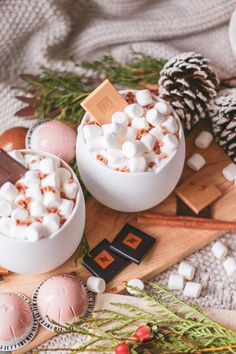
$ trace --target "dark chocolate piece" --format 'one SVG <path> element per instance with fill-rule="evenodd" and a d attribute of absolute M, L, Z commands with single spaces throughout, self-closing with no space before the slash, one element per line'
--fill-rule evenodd
<path fill-rule="evenodd" d="M 26 172 L 28 171 L 26 167 L 25 167 L 20 163 L 14 159 L 4 151 L 5 150 L 0 149 L 0 186 L 2 186 L 6 181 L 10 182 L 14 184 L 25 175 Z"/>
<path fill-rule="evenodd" d="M 129 224 L 126 224 L 119 233 L 111 244 L 110 249 L 115 252 L 122 256 L 127 258 L 133 262 L 139 264 L 147 253 L 149 251 L 156 241 L 156 239 L 133 226 Z"/>
<path fill-rule="evenodd" d="M 130 264 L 130 261 L 120 256 L 115 253 L 109 248 L 110 243 L 107 239 L 103 239 L 90 253 L 90 256 L 86 256 L 84 259 L 84 265 L 89 271 L 95 275 L 104 279 L 107 283 L 113 278 L 121 271 Z"/>
<path fill-rule="evenodd" d="M 190 208 L 178 197 L 176 197 L 176 215 L 181 216 L 191 216 L 207 218 L 211 218 L 211 206 L 209 206 L 204 209 L 198 214 L 197 214 Z"/>

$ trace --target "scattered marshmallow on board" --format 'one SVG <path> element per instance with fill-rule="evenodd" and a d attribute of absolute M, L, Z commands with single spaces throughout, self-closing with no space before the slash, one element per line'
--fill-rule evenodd
<path fill-rule="evenodd" d="M 222 171 L 222 173 L 225 179 L 231 182 L 235 180 L 236 183 L 236 164 L 232 163 L 228 164 Z"/>
<path fill-rule="evenodd" d="M 183 293 L 183 296 L 188 297 L 194 298 L 198 298 L 200 295 L 202 289 L 202 285 L 201 284 L 196 282 L 188 281 L 185 286 Z"/>
<path fill-rule="evenodd" d="M 132 279 L 128 281 L 127 285 L 127 289 L 128 293 L 132 295 L 136 295 L 138 293 L 134 290 L 136 289 L 129 288 L 131 287 L 138 288 L 140 290 L 144 290 L 144 282 L 140 279 L 134 278 L 136 279 Z"/>
<path fill-rule="evenodd" d="M 87 279 L 87 286 L 89 290 L 95 293 L 96 293 L 100 294 L 104 292 L 106 288 L 106 284 L 105 280 L 99 277 L 91 276 Z"/>
<path fill-rule="evenodd" d="M 207 131 L 202 131 L 197 137 L 195 140 L 195 145 L 201 149 L 205 149 L 209 147 L 209 146 L 213 140 L 213 135 Z"/>
<path fill-rule="evenodd" d="M 206 162 L 203 156 L 197 153 L 195 153 L 187 160 L 187 164 L 191 169 L 195 171 L 199 171 L 206 163 Z"/>

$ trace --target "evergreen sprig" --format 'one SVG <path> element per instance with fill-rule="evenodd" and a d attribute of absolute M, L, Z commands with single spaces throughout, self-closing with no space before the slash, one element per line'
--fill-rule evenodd
<path fill-rule="evenodd" d="M 171 354 L 179 354 L 190 353 L 194 354 L 215 353 L 227 354 L 230 353 L 236 353 L 236 332 L 226 328 L 205 316 L 195 305 L 190 305 L 172 293 L 156 283 L 150 283 L 151 287 L 155 290 L 155 296 L 149 293 L 130 286 L 138 296 L 142 296 L 146 301 L 147 305 L 146 311 L 132 304 L 112 303 L 115 310 L 104 309 L 97 311 L 100 316 L 75 323 L 67 329 L 67 333 L 74 333 L 87 334 L 90 338 L 77 348 L 67 348 L 68 351 L 79 353 L 86 352 L 97 353 L 114 353 L 114 349 L 115 345 L 121 342 L 129 343 L 131 348 L 130 353 L 133 354 L 143 353 L 150 354 L 154 353 Z M 153 332 L 152 340 L 145 342 L 141 342 L 137 341 L 134 335 L 135 331 L 140 324 L 147 324 L 152 328 Z M 50 351 L 51 349 L 43 349 L 36 352 Z M 61 350 L 58 348 L 53 351 Z"/>

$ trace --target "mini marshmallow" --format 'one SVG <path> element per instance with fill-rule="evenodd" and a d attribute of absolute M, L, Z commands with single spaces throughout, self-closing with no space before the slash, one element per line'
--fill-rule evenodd
<path fill-rule="evenodd" d="M 192 170 L 197 171 L 199 171 L 206 163 L 206 161 L 203 157 L 203 156 L 197 153 L 195 153 L 187 160 L 187 164 Z"/>
<path fill-rule="evenodd" d="M 144 151 L 144 144 L 140 141 L 127 141 L 123 143 L 122 147 L 122 151 L 125 157 L 129 158 L 136 157 L 142 155 L 143 155 Z"/>
<path fill-rule="evenodd" d="M 26 166 L 26 163 L 23 155 L 20 151 L 16 150 L 14 150 L 8 153 L 11 157 L 19 162 L 23 165 Z"/>
<path fill-rule="evenodd" d="M 35 201 L 37 200 L 30 202 L 29 204 L 29 208 L 31 216 L 35 217 L 39 217 L 43 216 L 43 215 L 45 212 L 45 208 L 43 204 L 39 201 Z"/>
<path fill-rule="evenodd" d="M 146 159 L 143 157 L 134 157 L 130 159 L 129 164 L 130 172 L 144 172 L 146 168 Z"/>
<path fill-rule="evenodd" d="M 171 290 L 182 290 L 184 287 L 184 279 L 183 275 L 179 274 L 177 274 L 171 273 L 168 280 L 168 288 Z"/>
<path fill-rule="evenodd" d="M 123 154 L 121 150 L 113 149 L 115 150 L 108 150 L 108 165 L 111 166 L 118 167 L 124 162 L 124 158 Z"/>
<path fill-rule="evenodd" d="M 114 133 L 116 134 L 121 138 L 125 136 L 127 128 L 126 126 L 119 123 L 108 123 L 110 124 L 106 124 L 102 125 L 103 134 L 106 135 L 110 133 Z"/>
<path fill-rule="evenodd" d="M 40 172 L 44 174 L 48 174 L 56 172 L 57 167 L 55 159 L 51 158 L 46 158 L 42 160 L 41 159 L 39 166 Z"/>
<path fill-rule="evenodd" d="M 172 111 L 172 109 L 171 105 L 166 102 L 159 102 L 154 105 L 156 106 L 154 106 L 156 110 L 158 110 L 161 114 L 165 115 L 169 115 Z"/>
<path fill-rule="evenodd" d="M 0 215 L 1 217 L 6 216 L 10 216 L 12 211 L 12 206 L 11 202 L 10 202 L 6 200 L 0 200 Z"/>
<path fill-rule="evenodd" d="M 90 276 L 87 281 L 87 286 L 89 290 L 95 293 L 100 293 L 98 294 L 104 293 L 104 292 L 106 288 L 106 284 L 105 280 L 99 277 L 91 276 Z"/>
<path fill-rule="evenodd" d="M 40 157 L 35 155 L 29 154 L 25 154 L 24 157 L 25 161 L 27 165 L 30 170 L 39 170 L 39 166 L 41 159 Z"/>
<path fill-rule="evenodd" d="M 102 149 L 103 145 L 102 144 L 102 137 L 97 137 L 89 139 L 88 138 L 86 145 L 89 151 L 97 151 L 101 149 Z"/>
<path fill-rule="evenodd" d="M 234 258 L 232 257 L 230 257 L 226 259 L 223 263 L 224 269 L 225 267 L 226 272 L 229 277 L 235 277 L 236 273 L 236 262 Z"/>
<path fill-rule="evenodd" d="M 192 280 L 194 278 L 195 272 L 195 267 L 191 264 L 186 261 L 182 261 L 179 265 L 178 269 L 178 273 L 183 276 L 184 276 L 184 278 L 188 280 Z"/>
<path fill-rule="evenodd" d="M 15 185 L 10 182 L 5 182 L 2 186 L 0 190 L 0 195 L 5 199 L 10 202 L 13 202 L 15 200 L 19 193 L 18 189 L 15 186 Z"/>
<path fill-rule="evenodd" d="M 154 135 L 148 133 L 144 135 L 143 135 L 141 139 L 141 141 L 144 145 L 145 152 L 151 152 L 153 150 L 156 140 L 154 136 Z"/>
<path fill-rule="evenodd" d="M 153 126 L 155 127 L 160 125 L 161 124 L 165 121 L 165 117 L 158 111 L 154 108 L 149 110 L 148 110 L 146 114 L 146 118 L 149 123 Z"/>
<path fill-rule="evenodd" d="M 46 231 L 44 227 L 41 223 L 37 222 L 35 222 L 28 226 L 24 233 L 26 239 L 33 242 L 38 240 L 42 238 L 46 235 Z"/>
<path fill-rule="evenodd" d="M 60 218 L 58 214 L 53 213 L 49 213 L 43 217 L 43 221 L 42 223 L 45 228 L 47 234 L 49 235 L 55 233 L 60 227 Z"/>
<path fill-rule="evenodd" d="M 115 112 L 114 114 L 113 112 L 112 118 L 112 122 L 115 123 L 119 123 L 125 126 L 129 125 L 128 124 L 128 117 L 126 113 L 124 112 Z"/>
<path fill-rule="evenodd" d="M 11 232 L 11 227 L 13 226 L 13 222 L 11 218 L 9 217 L 4 217 L 0 218 L 0 233 L 1 233 L 7 236 L 10 236 Z"/>
<path fill-rule="evenodd" d="M 48 208 L 57 208 L 59 205 L 61 201 L 60 195 L 58 191 L 56 192 L 48 191 L 44 193 L 44 198 L 43 198 L 45 206 Z M 65 184 L 64 182 L 63 187 Z"/>
<path fill-rule="evenodd" d="M 138 129 L 137 129 L 133 127 L 127 127 L 127 129 L 126 134 L 124 138 L 126 141 L 129 140 L 135 140 L 136 137 L 138 133 Z"/>
<path fill-rule="evenodd" d="M 195 140 L 195 145 L 198 147 L 202 149 L 204 149 L 208 148 L 211 143 L 213 139 L 213 135 L 207 131 L 202 131 L 197 137 Z"/>
<path fill-rule="evenodd" d="M 74 202 L 72 200 L 64 199 L 62 197 L 61 202 L 58 207 L 59 210 L 61 215 L 66 216 L 64 217 L 69 217 L 71 214 L 73 210 L 74 206 Z"/>
<path fill-rule="evenodd" d="M 102 133 L 102 128 L 96 124 L 92 124 L 94 125 L 84 125 L 83 127 L 83 131 L 84 137 L 86 140 L 97 137 L 102 136 L 103 132 Z"/>
<path fill-rule="evenodd" d="M 76 196 L 78 189 L 78 185 L 77 183 L 73 181 L 74 182 L 65 182 L 62 187 L 62 190 L 65 194 L 67 198 L 71 199 L 75 199 L 76 197 Z"/>
<path fill-rule="evenodd" d="M 102 145 L 104 149 L 118 149 L 120 145 L 119 143 L 118 136 L 116 133 L 110 133 L 108 134 L 103 136 L 102 139 Z"/>
<path fill-rule="evenodd" d="M 125 112 L 129 118 L 134 119 L 134 118 L 138 118 L 142 116 L 143 116 L 144 112 L 144 110 L 141 106 L 136 103 L 132 103 L 134 104 L 127 105 L 125 108 Z"/>
<path fill-rule="evenodd" d="M 225 244 L 220 241 L 217 241 L 212 247 L 212 249 L 211 247 L 212 252 L 217 259 L 221 260 L 226 256 L 228 252 L 228 248 L 225 245 Z"/>
<path fill-rule="evenodd" d="M 43 200 L 43 196 L 42 195 L 40 186 L 34 185 L 31 187 L 27 188 L 25 192 L 27 198 L 28 197 L 34 199 L 38 201 L 42 201 Z"/>
<path fill-rule="evenodd" d="M 137 295 L 137 291 L 134 291 L 136 290 L 130 288 L 130 286 L 133 287 L 137 288 L 142 291 L 143 289 L 144 291 L 144 284 L 142 280 L 138 279 L 132 279 L 128 281 L 127 286 L 127 290 L 129 294 L 133 295 Z"/>
<path fill-rule="evenodd" d="M 27 228 L 26 226 L 21 225 L 17 225 L 13 223 L 10 230 L 10 237 L 18 239 L 23 239 L 21 240 L 25 239 L 25 232 Z"/>
<path fill-rule="evenodd" d="M 162 152 L 169 155 L 173 153 L 178 148 L 179 142 L 178 138 L 174 135 L 170 134 L 165 134 L 167 135 L 164 135 L 162 140 L 163 144 L 161 147 L 161 152 Z"/>
<path fill-rule="evenodd" d="M 138 90 L 136 93 L 136 97 L 137 103 L 141 106 L 146 106 L 153 103 L 152 95 L 151 92 L 147 89 L 143 89 L 145 90 Z"/>
<path fill-rule="evenodd" d="M 236 164 L 232 163 L 228 164 L 222 171 L 222 173 L 226 180 L 230 181 L 231 182 L 236 179 Z"/>
<path fill-rule="evenodd" d="M 15 208 L 11 214 L 11 217 L 14 222 L 18 221 L 22 221 L 23 222 L 27 220 L 28 216 L 28 211 L 25 209 L 21 207 L 16 207 L 18 208 Z"/>
<path fill-rule="evenodd" d="M 140 129 L 147 129 L 149 128 L 149 124 L 146 118 L 142 117 L 144 118 L 134 118 L 131 123 L 131 125 L 133 128 Z"/>
<path fill-rule="evenodd" d="M 71 178 L 72 176 L 70 172 L 70 171 L 65 168 L 62 167 L 58 169 L 58 171 L 60 179 L 60 183 L 63 184 L 64 182 L 68 182 Z"/>
<path fill-rule="evenodd" d="M 177 121 L 176 120 L 173 116 L 171 116 L 162 124 L 165 129 L 170 133 L 173 134 L 177 133 L 179 128 L 178 125 Z"/>
<path fill-rule="evenodd" d="M 162 128 L 160 126 L 156 126 L 156 127 L 151 129 L 150 131 L 149 129 L 149 134 L 153 135 L 156 139 L 156 140 L 161 141 L 164 137 Z"/>
<path fill-rule="evenodd" d="M 59 188 L 60 184 L 60 177 L 59 173 L 53 173 L 46 176 L 46 177 L 42 179 L 41 183 L 41 187 L 45 187 L 50 186 L 54 188 Z"/>
<path fill-rule="evenodd" d="M 38 172 L 30 170 L 26 172 L 24 178 L 24 182 L 27 187 L 30 187 L 34 185 L 38 185 L 40 184 L 40 180 Z"/>
<path fill-rule="evenodd" d="M 202 285 L 200 283 L 194 282 L 190 282 L 190 281 L 186 283 L 183 293 L 183 296 L 188 297 L 194 298 L 198 298 L 200 295 L 202 289 Z"/>

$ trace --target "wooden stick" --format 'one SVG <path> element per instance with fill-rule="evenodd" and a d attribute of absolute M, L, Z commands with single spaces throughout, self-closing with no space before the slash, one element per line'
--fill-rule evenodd
<path fill-rule="evenodd" d="M 5 276 L 9 274 L 9 271 L 7 269 L 0 267 L 0 276 Z"/>
<path fill-rule="evenodd" d="M 199 229 L 220 230 L 231 231 L 236 230 L 236 222 L 231 222 L 213 219 L 204 218 L 187 216 L 180 216 L 164 214 L 144 213 L 138 215 L 137 219 L 138 223 L 146 225 L 154 225 L 171 227 L 188 228 Z"/>

